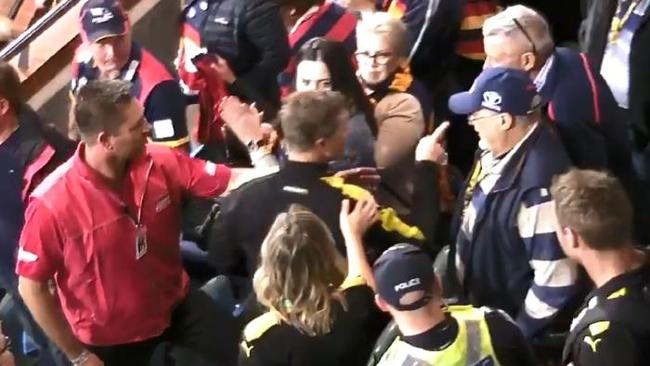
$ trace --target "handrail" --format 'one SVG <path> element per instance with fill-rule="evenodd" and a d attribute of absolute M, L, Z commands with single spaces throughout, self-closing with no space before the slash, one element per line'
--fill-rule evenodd
<path fill-rule="evenodd" d="M 46 30 L 63 15 L 73 8 L 75 5 L 84 0 L 65 0 L 49 11 L 15 39 L 0 51 L 0 60 L 7 61 L 19 54 L 23 49 Z"/>

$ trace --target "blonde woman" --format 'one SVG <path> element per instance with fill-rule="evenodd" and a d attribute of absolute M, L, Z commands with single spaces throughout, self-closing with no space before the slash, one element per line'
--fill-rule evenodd
<path fill-rule="evenodd" d="M 259 302 L 267 308 L 268 312 L 250 322 L 244 329 L 240 365 L 344 365 L 348 366 L 365 365 L 374 342 L 385 323 L 385 318 L 374 308 L 372 272 L 365 258 L 361 240 L 362 235 L 378 218 L 377 205 L 371 196 L 356 202 L 354 209 L 350 211 L 350 204 L 347 200 L 343 202 L 340 217 L 341 230 L 345 239 L 347 254 L 347 274 L 345 262 L 336 249 L 332 235 L 323 221 L 310 211 L 298 205 L 292 205 L 287 213 L 279 214 L 261 248 L 261 261 L 254 277 L 254 288 Z"/>
<path fill-rule="evenodd" d="M 358 76 L 375 108 L 374 112 L 378 130 L 374 153 L 376 165 L 382 172 L 382 184 L 376 196 L 382 205 L 392 207 L 402 214 L 408 213 L 412 204 L 411 199 L 413 188 L 414 169 L 413 154 L 419 140 L 425 132 L 425 122 L 431 114 L 429 102 L 431 98 L 422 86 L 415 81 L 410 73 L 408 65 L 408 32 L 404 24 L 398 19 L 392 18 L 388 13 L 379 13 L 366 14 L 358 24 L 356 33 L 358 46 L 355 54 L 358 66 Z"/>

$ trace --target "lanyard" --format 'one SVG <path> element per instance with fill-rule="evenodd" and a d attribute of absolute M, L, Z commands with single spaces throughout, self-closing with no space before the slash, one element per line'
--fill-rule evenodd
<path fill-rule="evenodd" d="M 619 1 L 615 14 L 612 20 L 609 38 L 610 43 L 615 43 L 618 39 L 620 32 L 640 2 L 639 0 L 634 0 L 629 6 L 627 10 L 624 13 L 622 7 L 623 1 Z"/>
<path fill-rule="evenodd" d="M 124 208 L 125 214 L 134 224 L 136 228 L 140 228 L 142 225 L 142 219 L 144 202 L 146 195 L 149 178 L 153 165 L 153 161 L 150 161 L 146 171 L 145 180 L 143 190 L 141 195 L 138 201 L 136 213 L 135 217 L 129 212 L 127 204 L 123 200 L 119 198 L 112 192 L 107 196 L 113 201 L 120 206 Z"/>
<path fill-rule="evenodd" d="M 142 194 L 139 201 L 137 209 L 137 215 L 134 221 L 137 228 L 140 228 L 142 225 L 142 217 L 144 202 L 147 190 L 148 182 L 151 170 L 153 166 L 153 162 L 151 160 L 148 165 L 145 177 L 145 181 Z"/>

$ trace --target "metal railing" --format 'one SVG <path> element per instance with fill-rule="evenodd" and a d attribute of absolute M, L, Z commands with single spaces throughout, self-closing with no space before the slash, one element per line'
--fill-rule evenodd
<path fill-rule="evenodd" d="M 11 59 L 17 55 L 35 39 L 44 32 L 62 16 L 83 0 L 63 0 L 50 10 L 16 38 L 12 41 L 0 51 L 0 60 L 7 61 Z"/>

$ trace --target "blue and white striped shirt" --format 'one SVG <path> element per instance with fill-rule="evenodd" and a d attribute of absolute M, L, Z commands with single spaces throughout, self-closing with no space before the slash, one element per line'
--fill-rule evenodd
<path fill-rule="evenodd" d="M 570 297 L 573 293 L 577 277 L 577 266 L 566 257 L 559 246 L 554 230 L 555 216 L 554 206 L 547 187 L 540 187 L 525 192 L 519 207 L 516 220 L 517 230 L 528 255 L 528 263 L 534 274 L 533 282 L 527 293 L 517 318 L 518 323 L 527 335 L 533 334 L 546 325 Z M 477 185 L 472 194 L 472 198 L 464 212 L 459 236 L 456 262 L 459 276 L 462 282 L 464 275 L 464 267 L 460 255 L 463 244 L 471 241 L 477 215 L 483 206 L 487 197 L 501 177 L 504 169 L 523 143 L 539 126 L 535 125 L 522 141 L 503 157 L 496 159 L 487 151 L 482 154 L 480 161 L 482 169 Z"/>

